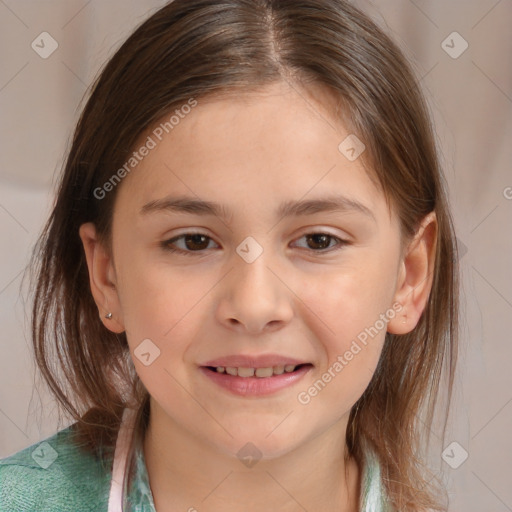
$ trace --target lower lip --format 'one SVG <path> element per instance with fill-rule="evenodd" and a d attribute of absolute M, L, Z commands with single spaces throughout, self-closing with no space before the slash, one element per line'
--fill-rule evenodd
<path fill-rule="evenodd" d="M 232 376 L 226 373 L 221 373 L 210 370 L 205 367 L 200 367 L 200 371 L 218 385 L 236 395 L 243 396 L 262 396 L 271 394 L 295 384 L 307 373 L 312 369 L 312 365 L 306 365 L 301 367 L 295 371 L 288 373 L 286 372 L 280 375 L 274 375 L 270 377 L 246 377 Z"/>

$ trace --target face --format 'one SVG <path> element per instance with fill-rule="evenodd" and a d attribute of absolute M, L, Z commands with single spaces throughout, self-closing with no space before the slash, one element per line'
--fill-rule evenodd
<path fill-rule="evenodd" d="M 152 400 L 152 413 L 226 453 L 233 454 L 250 441 L 268 457 L 278 456 L 330 430 L 343 436 L 350 410 L 369 384 L 379 359 L 387 327 L 385 322 L 399 314 L 393 306 L 401 274 L 399 222 L 362 166 L 361 157 L 351 162 L 337 147 L 351 133 L 329 116 L 328 99 L 320 88 L 312 94 L 277 84 L 258 93 L 199 102 L 169 133 L 149 131 L 141 139 L 141 146 L 150 135 L 156 144 L 118 186 L 112 229 L 112 259 L 108 264 L 108 276 L 115 285 L 115 296 L 109 296 L 109 307 L 120 330 L 126 330 L 134 365 Z M 216 372 L 216 368 L 259 368 L 259 376 L 274 368 L 274 376 L 245 377 Z"/>

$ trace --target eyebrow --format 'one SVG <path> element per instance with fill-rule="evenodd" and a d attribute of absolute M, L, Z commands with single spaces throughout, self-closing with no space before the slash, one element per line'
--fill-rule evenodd
<path fill-rule="evenodd" d="M 283 202 L 276 211 L 276 218 L 283 218 L 293 216 L 304 216 L 322 212 L 361 213 L 376 222 L 375 216 L 369 207 L 358 201 L 344 196 L 337 195 L 317 199 L 305 200 L 292 200 Z M 169 196 L 164 198 L 148 202 L 141 208 L 140 213 L 144 215 L 157 212 L 166 211 L 178 213 L 188 213 L 198 215 L 210 215 L 219 217 L 226 220 L 232 217 L 233 213 L 230 209 L 223 205 L 216 203 L 191 197 L 183 196 L 175 197 Z"/>

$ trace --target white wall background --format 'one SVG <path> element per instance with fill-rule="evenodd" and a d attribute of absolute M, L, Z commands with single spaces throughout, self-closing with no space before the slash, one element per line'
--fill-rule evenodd
<path fill-rule="evenodd" d="M 512 0 L 367 0 L 357 2 L 391 33 L 407 53 L 421 79 L 432 109 L 450 191 L 450 198 L 463 255 L 461 259 L 463 271 L 461 353 L 448 442 L 430 455 L 444 470 L 451 501 L 450 511 L 479 512 L 512 512 L 512 371 L 512 340 L 510 334 L 512 323 L 512 60 Z M 53 183 L 63 159 L 83 94 L 106 59 L 141 21 L 165 3 L 159 0 L 0 0 L 0 352 L 0 458 L 47 437 L 69 423 L 58 423 L 54 402 L 34 379 L 27 317 L 30 306 L 20 294 L 21 277 L 35 240 L 53 204 Z M 468 459 L 455 470 L 441 460 L 441 452 L 451 441 L 469 453 Z M 49 58 L 43 60 L 30 45 L 43 30 L 51 34 L 59 46 Z M 441 45 L 456 30 L 470 46 L 457 58 L 452 58 Z M 446 43 L 456 52 L 463 41 L 449 38 Z"/>

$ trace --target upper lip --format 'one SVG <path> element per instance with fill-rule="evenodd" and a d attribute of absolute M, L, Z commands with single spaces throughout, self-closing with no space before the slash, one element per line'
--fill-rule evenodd
<path fill-rule="evenodd" d="M 201 366 L 222 367 L 234 367 L 257 368 L 264 368 L 278 366 L 309 364 L 309 362 L 287 356 L 275 354 L 267 354 L 263 355 L 232 355 L 221 357 L 207 361 Z"/>

